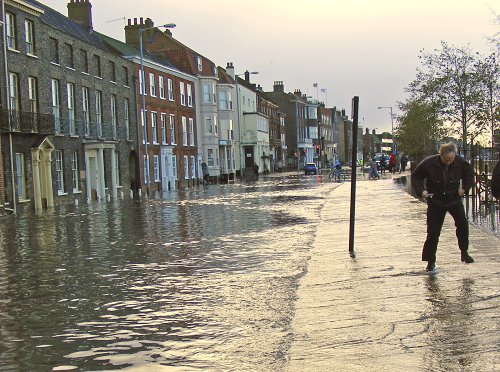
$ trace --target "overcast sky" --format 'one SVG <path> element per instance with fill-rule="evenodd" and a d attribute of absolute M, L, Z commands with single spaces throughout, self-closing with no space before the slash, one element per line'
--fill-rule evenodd
<path fill-rule="evenodd" d="M 227 62 L 233 62 L 237 74 L 247 70 L 260 72 L 251 76 L 252 82 L 259 84 L 267 91 L 272 90 L 274 80 L 283 81 L 286 92 L 298 89 L 311 96 L 327 102 L 329 107 L 345 108 L 350 116 L 352 96 L 360 96 L 360 123 L 366 128 L 391 131 L 390 109 L 377 110 L 377 106 L 392 106 L 396 115 L 396 102 L 405 100 L 404 88 L 414 79 L 416 69 L 419 65 L 418 54 L 421 49 L 429 51 L 439 47 L 442 40 L 459 47 L 468 45 L 473 50 L 485 54 L 491 49 L 485 38 L 499 31 L 499 26 L 494 24 L 495 14 L 500 14 L 500 0 L 240 0 L 119 0 L 91 0 L 94 29 L 117 39 L 124 40 L 124 26 L 127 18 L 151 18 L 155 24 L 175 23 L 177 27 L 172 30 L 175 38 L 220 66 L 226 67 Z M 67 0 L 41 0 L 45 4 L 67 16 Z M 318 90 L 312 86 L 318 82 Z M 327 89 L 326 95 L 320 89 Z"/>

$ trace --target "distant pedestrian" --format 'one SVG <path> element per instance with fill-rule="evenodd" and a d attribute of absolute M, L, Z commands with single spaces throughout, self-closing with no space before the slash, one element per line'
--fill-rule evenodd
<path fill-rule="evenodd" d="M 401 171 L 403 172 L 405 171 L 408 161 L 408 159 L 404 153 L 401 157 L 401 164 L 400 173 Z"/>
<path fill-rule="evenodd" d="M 491 183 L 491 189 L 493 196 L 499 200 L 500 200 L 500 160 L 495 167 L 493 171 Z"/>
<path fill-rule="evenodd" d="M 283 164 L 282 160 L 279 160 L 277 164 L 278 170 L 278 172 L 282 172 L 283 170 Z"/>
<path fill-rule="evenodd" d="M 385 156 L 383 153 L 380 158 L 380 171 L 382 174 L 384 173 L 387 166 L 386 159 L 385 160 Z"/>
<path fill-rule="evenodd" d="M 204 184 L 208 184 L 209 182 L 209 172 L 208 167 L 206 163 L 202 163 L 201 165 L 203 177 L 203 182 Z"/>
<path fill-rule="evenodd" d="M 396 155 L 395 153 L 391 153 L 389 160 L 389 169 L 390 173 L 394 174 L 396 169 L 396 164 L 397 162 Z"/>
<path fill-rule="evenodd" d="M 461 199 L 474 184 L 474 172 L 472 166 L 458 155 L 456 147 L 453 143 L 442 144 L 439 150 L 439 154 L 428 157 L 421 162 L 415 169 L 411 177 L 412 186 L 417 195 L 427 200 L 427 234 L 422 253 L 422 261 L 428 261 L 426 271 L 433 271 L 435 267 L 437 247 L 440 234 L 446 213 L 450 213 L 455 222 L 458 245 L 461 252 L 461 261 L 467 263 L 475 262 L 468 253 L 469 241 L 469 227 Z"/>

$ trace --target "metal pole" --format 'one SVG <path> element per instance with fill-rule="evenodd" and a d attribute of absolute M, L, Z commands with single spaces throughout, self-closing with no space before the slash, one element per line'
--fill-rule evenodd
<path fill-rule="evenodd" d="M 141 89 L 142 111 L 142 118 L 144 125 L 144 135 L 143 142 L 144 140 L 145 163 L 145 174 L 146 194 L 149 198 L 150 194 L 150 189 L 149 166 L 148 143 L 148 136 L 147 119 L 145 103 L 145 78 L 143 60 L 143 49 L 142 34 L 145 29 L 139 28 L 139 40 L 140 58 L 141 80 Z"/>
<path fill-rule="evenodd" d="M 353 124 L 352 133 L 353 139 L 351 163 L 352 163 L 351 176 L 351 188 L 350 211 L 350 219 L 349 242 L 349 252 L 351 257 L 355 258 L 354 245 L 355 210 L 356 190 L 356 180 L 357 152 L 357 146 L 358 124 L 359 96 L 355 96 L 353 99 Z"/>
<path fill-rule="evenodd" d="M 11 112 L 9 92 L 9 77 L 8 68 L 7 49 L 6 20 L 5 5 L 4 0 L 2 0 L 2 33 L 3 41 L 4 63 L 5 75 L 6 93 L 5 102 L 6 100 L 9 134 L 10 160 L 11 175 L 12 193 L 13 212 L 16 213 L 17 209 L 16 202 L 16 192 L 15 187 L 14 168 L 13 151 L 11 125 Z"/>

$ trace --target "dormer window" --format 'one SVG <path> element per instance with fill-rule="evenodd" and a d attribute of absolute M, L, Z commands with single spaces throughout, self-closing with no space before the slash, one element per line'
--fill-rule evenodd
<path fill-rule="evenodd" d="M 198 71 L 202 72 L 201 71 L 203 70 L 202 59 L 201 57 L 197 56 L 195 57 L 195 61 L 197 65 Z"/>

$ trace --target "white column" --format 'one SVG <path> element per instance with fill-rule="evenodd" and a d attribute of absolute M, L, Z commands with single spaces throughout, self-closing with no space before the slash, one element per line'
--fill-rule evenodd
<path fill-rule="evenodd" d="M 52 181 L 51 160 L 52 150 L 48 151 L 49 150 L 42 150 L 44 151 L 45 167 L 46 181 L 45 179 L 46 185 L 45 189 L 46 189 L 47 194 L 47 207 L 50 208 L 54 207 L 53 190 L 52 185 Z"/>
<path fill-rule="evenodd" d="M 104 149 L 100 148 L 98 150 L 98 172 L 99 178 L 98 183 L 99 193 L 98 197 L 100 201 L 104 201 L 106 197 L 105 192 L 105 181 L 104 176 L 105 178 L 104 169 Z"/>
<path fill-rule="evenodd" d="M 40 163 L 39 154 L 39 149 L 32 149 L 32 168 L 33 176 L 34 194 L 35 210 L 42 210 L 41 195 L 41 187 L 40 180 L 39 161 Z"/>
<path fill-rule="evenodd" d="M 117 194 L 116 173 L 116 166 L 115 168 L 116 160 L 116 152 L 113 148 L 111 151 L 111 175 L 112 179 L 111 186 L 111 195 L 113 198 L 117 198 Z"/>

